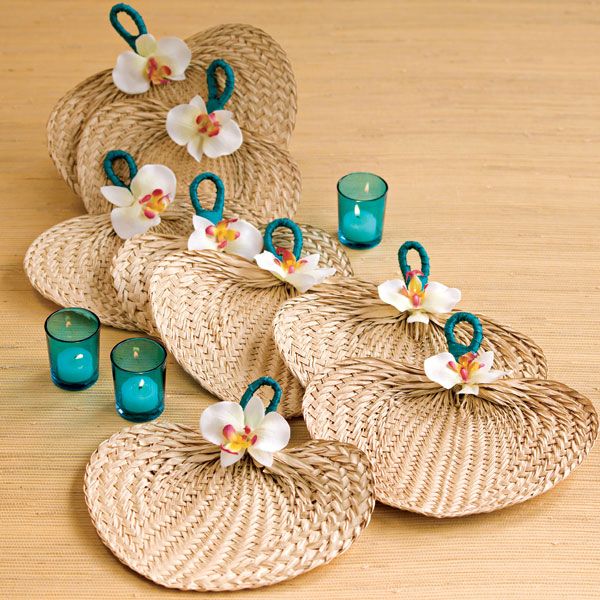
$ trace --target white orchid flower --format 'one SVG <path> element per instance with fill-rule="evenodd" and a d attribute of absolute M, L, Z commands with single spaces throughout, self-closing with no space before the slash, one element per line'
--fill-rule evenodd
<path fill-rule="evenodd" d="M 470 352 L 462 356 L 456 361 L 453 355 L 447 351 L 431 357 L 424 361 L 424 368 L 426 376 L 446 389 L 450 389 L 457 385 L 462 386 L 457 394 L 468 394 L 477 395 L 479 391 L 479 384 L 491 383 L 511 373 L 498 370 L 492 370 L 494 351 L 489 351 L 479 354 Z"/>
<path fill-rule="evenodd" d="M 116 65 L 112 73 L 113 81 L 118 89 L 127 94 L 140 94 L 148 91 L 152 85 L 160 85 L 185 79 L 185 71 L 191 62 L 191 51 L 184 41 L 176 37 L 166 37 L 157 41 L 151 34 L 143 34 L 138 37 L 135 43 L 136 52 L 131 50 L 124 52 L 118 56 Z"/>
<path fill-rule="evenodd" d="M 220 250 L 224 252 L 241 256 L 249 260 L 253 259 L 263 249 L 263 238 L 259 230 L 247 221 L 235 218 L 222 220 L 215 225 L 209 220 L 196 214 L 193 218 L 194 231 L 188 239 L 188 250 Z"/>
<path fill-rule="evenodd" d="M 117 186 L 101 186 L 101 193 L 110 202 L 116 206 L 111 212 L 111 219 L 113 227 L 118 236 L 125 239 L 144 233 L 150 228 L 161 223 L 160 215 L 164 212 L 175 197 L 176 189 L 176 179 L 174 173 L 164 165 L 144 165 L 132 180 L 129 188 Z"/>
<path fill-rule="evenodd" d="M 312 287 L 324 281 L 335 274 L 336 268 L 318 268 L 320 254 L 307 255 L 298 261 L 290 250 L 282 248 L 276 248 L 276 251 L 283 257 L 283 261 L 270 252 L 265 251 L 254 257 L 257 264 L 261 269 L 269 271 L 277 278 L 288 283 L 294 287 L 302 294 Z"/>
<path fill-rule="evenodd" d="M 378 294 L 382 301 L 393 306 L 400 312 L 411 312 L 407 319 L 407 323 L 418 322 L 428 324 L 430 319 L 429 314 L 443 314 L 451 312 L 461 298 L 461 291 L 456 288 L 450 288 L 440 283 L 431 281 L 424 286 L 416 271 L 408 274 L 408 287 L 402 279 L 388 280 L 378 286 Z"/>
<path fill-rule="evenodd" d="M 187 151 L 199 163 L 204 153 L 210 158 L 215 158 L 231 154 L 241 146 L 243 139 L 242 133 L 238 125 L 233 121 L 231 111 L 219 110 L 208 113 L 204 100 L 199 96 L 195 96 L 189 103 L 176 106 L 169 111 L 166 122 L 167 131 L 172 140 L 180 146 L 187 146 Z"/>
<path fill-rule="evenodd" d="M 268 467 L 273 464 L 273 454 L 283 449 L 288 444 L 290 437 L 290 427 L 286 420 L 278 413 L 273 411 L 266 414 L 263 404 L 260 398 L 253 396 L 243 410 L 239 403 L 222 401 L 210 406 L 202 413 L 200 421 L 200 429 L 204 439 L 221 447 L 221 467 L 227 467 L 239 461 L 244 455 L 246 451 L 259 463 Z"/>

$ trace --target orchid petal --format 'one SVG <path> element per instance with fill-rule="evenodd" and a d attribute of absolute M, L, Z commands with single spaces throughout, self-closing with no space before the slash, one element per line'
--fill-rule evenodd
<path fill-rule="evenodd" d="M 446 389 L 450 389 L 462 381 L 458 373 L 448 367 L 448 362 L 455 362 L 454 356 L 448 352 L 444 352 L 428 358 L 424 361 L 424 368 L 426 376 L 431 380 L 439 384 Z"/>
<path fill-rule="evenodd" d="M 195 230 L 188 238 L 187 248 L 191 251 L 214 250 L 218 250 L 218 245 L 215 240 L 207 236 L 206 232 L 201 230 Z"/>
<path fill-rule="evenodd" d="M 467 384 L 462 386 L 460 390 L 456 393 L 459 395 L 468 395 L 466 394 L 478 396 L 479 392 L 479 386 L 477 385 L 471 385 Z"/>
<path fill-rule="evenodd" d="M 111 221 L 114 229 L 118 236 L 124 239 L 128 239 L 136 235 L 145 233 L 151 227 L 156 224 L 154 220 L 147 219 L 144 215 L 138 204 L 127 207 L 117 207 L 111 211 Z"/>
<path fill-rule="evenodd" d="M 216 136 L 205 138 L 203 150 L 206 155 L 210 158 L 216 158 L 231 154 L 237 150 L 241 146 L 243 139 L 242 133 L 238 125 L 231 119 L 228 123 L 221 124 L 219 132 Z"/>
<path fill-rule="evenodd" d="M 136 53 L 143 57 L 147 58 L 151 56 L 156 53 L 157 47 L 157 42 L 155 37 L 151 34 L 146 33 L 141 35 L 136 39 L 135 44 Z"/>
<path fill-rule="evenodd" d="M 450 288 L 441 283 L 432 281 L 427 285 L 421 307 L 429 313 L 438 314 L 443 314 L 451 312 L 453 308 L 457 305 L 461 298 L 461 293 L 459 289 L 455 288 Z"/>
<path fill-rule="evenodd" d="M 389 304 L 396 308 L 400 312 L 404 312 L 410 310 L 413 306 L 408 298 L 399 292 L 407 287 L 406 286 L 404 281 L 400 279 L 396 279 L 392 280 L 387 280 L 378 286 L 378 293 L 379 297 L 384 303 Z"/>
<path fill-rule="evenodd" d="M 174 75 L 182 75 L 190 64 L 192 54 L 190 49 L 184 41 L 176 37 L 166 37 L 159 40 L 156 45 L 156 54 L 160 61 L 169 66 L 173 74 L 167 77 L 172 79 Z"/>
<path fill-rule="evenodd" d="M 276 452 L 281 450 L 289 444 L 290 434 L 290 426 L 284 417 L 276 412 L 270 412 L 265 416 L 260 425 L 254 432 L 257 436 L 257 440 L 253 447 L 259 450 L 270 452 Z"/>
<path fill-rule="evenodd" d="M 492 383 L 503 377 L 507 376 L 510 373 L 503 371 L 499 370 L 495 370 L 485 371 L 481 369 L 477 369 L 469 379 L 469 383 L 478 384 L 483 384 Z"/>
<path fill-rule="evenodd" d="M 407 317 L 406 322 L 409 323 L 419 322 L 422 323 L 427 324 L 430 322 L 430 318 L 427 313 L 419 310 L 413 312 Z"/>
<path fill-rule="evenodd" d="M 146 63 L 146 59 L 131 51 L 126 51 L 118 56 L 116 65 L 112 72 L 112 78 L 114 83 L 119 90 L 127 94 L 140 94 L 150 90 L 150 82 L 145 74 Z"/>
<path fill-rule="evenodd" d="M 304 293 L 313 287 L 325 281 L 336 273 L 336 268 L 323 268 L 311 270 L 313 271 L 299 270 L 286 276 L 286 281 L 297 289 L 300 293 Z"/>
<path fill-rule="evenodd" d="M 196 118 L 203 112 L 199 107 L 189 104 L 182 104 L 174 107 L 168 112 L 166 120 L 166 126 L 167 132 L 171 139 L 177 144 L 183 146 L 187 144 L 199 135 L 197 129 Z"/>
<path fill-rule="evenodd" d="M 254 257 L 254 259 L 258 267 L 264 270 L 270 271 L 272 273 L 278 278 L 285 281 L 287 275 L 282 266 L 277 262 L 278 260 L 276 256 L 270 252 L 264 251 Z"/>
<path fill-rule="evenodd" d="M 320 254 L 317 253 L 315 254 L 308 255 L 301 257 L 302 264 L 298 268 L 298 270 L 313 270 L 318 268 L 318 264 L 320 259 Z"/>
<path fill-rule="evenodd" d="M 197 108 L 198 110 L 198 114 L 202 113 L 206 114 L 207 112 L 206 104 L 205 103 L 201 96 L 197 95 L 192 98 L 192 99 L 189 104 Z"/>
<path fill-rule="evenodd" d="M 230 121 L 231 121 L 233 117 L 233 113 L 229 111 L 225 110 L 215 110 L 213 113 L 217 120 L 221 126 L 226 124 Z"/>
<path fill-rule="evenodd" d="M 136 176 L 132 179 L 130 188 L 134 198 L 139 199 L 153 192 L 154 190 L 159 189 L 173 201 L 176 191 L 176 179 L 175 175 L 171 169 L 163 165 L 157 164 L 148 164 L 141 167 Z"/>
<path fill-rule="evenodd" d="M 253 396 L 247 404 L 244 410 L 244 421 L 246 426 L 253 430 L 257 429 L 261 424 L 265 416 L 265 409 L 262 400 L 257 396 Z"/>
<path fill-rule="evenodd" d="M 214 404 L 208 407 L 202 412 L 200 420 L 200 430 L 203 437 L 208 441 L 216 445 L 220 445 L 224 442 L 223 429 L 228 425 L 232 425 L 236 431 L 241 431 L 244 427 L 244 413 L 239 403 L 235 402 L 222 401 Z"/>
<path fill-rule="evenodd" d="M 240 460 L 244 455 L 246 451 L 242 450 L 235 454 L 221 450 L 220 459 L 221 465 L 224 469 L 234 464 Z"/>
<path fill-rule="evenodd" d="M 201 135 L 197 135 L 191 139 L 187 145 L 187 151 L 197 162 L 201 161 L 203 154 L 204 139 Z"/>
<path fill-rule="evenodd" d="M 229 224 L 229 228 L 240 233 L 238 238 L 228 243 L 225 248 L 225 252 L 235 254 L 247 259 L 251 260 L 263 250 L 263 237 L 259 230 L 250 223 L 243 220 L 238 220 Z"/>
<path fill-rule="evenodd" d="M 112 186 L 102 186 L 100 190 L 105 199 L 118 207 L 124 207 L 131 206 L 136 200 L 129 189 L 125 187 L 110 185 Z"/>
<path fill-rule="evenodd" d="M 248 450 L 249 454 L 260 464 L 267 467 L 271 467 L 273 462 L 273 453 L 257 449 L 255 446 L 251 446 Z"/>

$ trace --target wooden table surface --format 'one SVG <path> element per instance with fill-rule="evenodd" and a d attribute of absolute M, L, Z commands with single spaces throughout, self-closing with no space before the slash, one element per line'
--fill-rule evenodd
<path fill-rule="evenodd" d="M 397 274 L 396 249 L 406 239 L 421 240 L 431 253 L 433 278 L 462 288 L 464 309 L 475 309 L 531 335 L 547 353 L 551 377 L 578 389 L 600 406 L 600 247 L 597 236 L 600 220 L 600 7 L 597 2 L 488 1 L 482 2 L 223 0 L 219 2 L 145 0 L 136 3 L 154 34 L 184 36 L 223 22 L 247 22 L 266 29 L 289 53 L 298 81 L 299 113 L 291 147 L 303 174 L 303 193 L 298 219 L 336 231 L 336 179 L 351 170 L 371 170 L 387 178 L 390 188 L 385 237 L 378 249 L 350 254 L 358 275 L 377 283 Z M 20 264 L 28 245 L 43 229 L 85 211 L 55 170 L 46 152 L 45 123 L 52 106 L 67 90 L 91 74 L 112 65 L 125 46 L 108 24 L 109 3 L 89 0 L 20 1 L 4 7 L 2 21 L 0 135 L 1 214 L 0 355 L 0 598 L 142 598 L 186 596 L 154 585 L 122 566 L 100 542 L 88 516 L 82 490 L 83 472 L 89 456 L 101 441 L 128 424 L 115 415 L 108 351 L 128 333 L 103 327 L 100 380 L 89 392 L 77 394 L 60 391 L 49 380 L 42 321 L 55 307 L 32 290 Z M 557 488 L 529 502 L 496 513 L 454 520 L 433 520 L 378 505 L 370 525 L 353 547 L 331 564 L 273 588 L 227 595 L 231 598 L 545 598 L 599 598 L 600 592 L 600 450 L 595 449 L 585 463 Z M 212 398 L 170 360 L 165 419 L 193 425 Z M 308 437 L 301 419 L 293 423 L 294 442 Z"/>

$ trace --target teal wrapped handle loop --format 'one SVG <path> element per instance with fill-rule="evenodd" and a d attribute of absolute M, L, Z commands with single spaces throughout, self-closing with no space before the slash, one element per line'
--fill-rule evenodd
<path fill-rule="evenodd" d="M 265 386 L 269 386 L 273 389 L 274 393 L 273 397 L 266 409 L 265 413 L 275 412 L 277 409 L 281 399 L 282 391 L 280 386 L 277 381 L 267 376 L 263 376 L 248 385 L 240 401 L 241 409 L 245 409 L 249 401 L 260 387 Z"/>
<path fill-rule="evenodd" d="M 110 23 L 116 31 L 128 44 L 133 50 L 137 52 L 136 47 L 136 41 L 140 36 L 148 33 L 147 28 L 143 19 L 139 12 L 127 4 L 123 3 L 116 3 L 111 9 L 109 15 Z M 121 13 L 125 13 L 132 19 L 139 32 L 135 35 L 127 31 L 123 25 L 119 22 L 118 15 Z"/>
<path fill-rule="evenodd" d="M 106 155 L 103 162 L 103 168 L 109 180 L 115 185 L 121 187 L 129 188 L 131 182 L 138 172 L 137 166 L 134 159 L 128 152 L 121 150 L 111 150 Z M 129 171 L 129 184 L 127 184 L 120 178 L 116 174 L 113 166 L 115 161 L 120 159 L 124 160 L 127 164 Z"/>
<path fill-rule="evenodd" d="M 215 174 L 211 172 L 205 172 L 196 176 L 190 184 L 189 189 L 190 198 L 196 214 L 209 220 L 216 225 L 222 220 L 224 210 L 225 190 L 224 185 L 221 179 Z M 216 198 L 212 210 L 203 209 L 198 196 L 198 187 L 204 180 L 208 180 L 214 183 L 216 190 Z"/>
<path fill-rule="evenodd" d="M 421 270 L 422 275 L 418 275 L 423 285 L 427 284 L 430 271 L 430 264 L 429 257 L 425 249 L 421 243 L 414 241 L 407 241 L 399 248 L 398 255 L 398 259 L 403 277 L 407 286 L 409 282 L 408 279 L 409 274 L 413 271 L 407 261 L 407 255 L 410 250 L 416 250 L 419 255 L 421 263 L 420 272 Z"/>
<path fill-rule="evenodd" d="M 286 218 L 279 218 L 269 223 L 265 229 L 264 238 L 264 246 L 266 250 L 282 260 L 284 259 L 276 250 L 273 244 L 272 236 L 276 229 L 281 227 L 288 228 L 292 232 L 294 240 L 293 247 L 293 253 L 296 260 L 300 260 L 303 243 L 303 239 L 302 232 L 299 226 L 290 219 Z"/>
<path fill-rule="evenodd" d="M 208 90 L 208 99 L 206 104 L 208 114 L 216 110 L 221 110 L 230 99 L 234 91 L 235 79 L 232 67 L 224 59 L 217 59 L 212 62 L 207 69 L 206 73 Z M 219 94 L 218 83 L 216 73 L 217 69 L 221 69 L 226 76 L 225 85 L 223 92 Z"/>
<path fill-rule="evenodd" d="M 444 331 L 448 346 L 448 350 L 454 357 L 457 361 L 463 355 L 471 352 L 476 353 L 480 348 L 483 338 L 483 334 L 481 322 L 476 316 L 471 313 L 465 312 L 456 312 L 445 323 Z M 459 322 L 465 322 L 470 324 L 473 328 L 473 336 L 470 344 L 466 346 L 456 341 L 454 330 L 456 326 Z"/>

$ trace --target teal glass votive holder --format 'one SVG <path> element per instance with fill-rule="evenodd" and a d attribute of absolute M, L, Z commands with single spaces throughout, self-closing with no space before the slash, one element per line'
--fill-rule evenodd
<path fill-rule="evenodd" d="M 122 417 L 132 422 L 144 422 L 152 420 L 161 415 L 164 409 L 164 395 L 166 376 L 166 363 L 167 353 L 165 348 L 161 342 L 153 338 L 129 338 L 117 344 L 111 351 L 111 360 L 117 413 Z"/>
<path fill-rule="evenodd" d="M 76 391 L 87 389 L 97 381 L 99 370 L 98 365 L 100 321 L 94 313 L 86 309 L 80 308 L 62 308 L 49 315 L 45 322 L 45 328 L 49 358 L 51 379 L 55 385 L 65 390 Z"/>
<path fill-rule="evenodd" d="M 385 180 L 375 174 L 363 172 L 355 172 L 342 177 L 337 183 L 338 197 L 338 237 L 342 244 L 354 249 L 366 249 L 376 247 L 382 240 L 386 201 L 388 186 Z"/>

